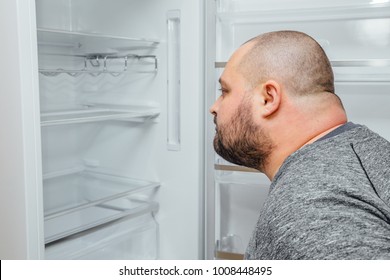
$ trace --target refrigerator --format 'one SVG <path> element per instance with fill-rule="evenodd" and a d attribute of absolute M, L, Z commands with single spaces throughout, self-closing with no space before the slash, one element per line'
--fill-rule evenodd
<path fill-rule="evenodd" d="M 390 140 L 389 114 L 390 94 L 390 4 L 388 0 L 301 1 L 207 0 L 111 0 L 5 0 L 0 3 L 0 30 L 5 42 L 0 47 L 3 59 L 1 70 L 1 103 L 0 208 L 0 258 L 5 259 L 238 259 L 242 257 L 268 192 L 269 180 L 256 170 L 234 165 L 220 158 L 213 150 L 214 124 L 208 109 L 218 96 L 218 80 L 229 57 L 243 42 L 264 32 L 287 29 L 306 32 L 319 42 L 330 58 L 335 75 L 336 91 L 344 103 L 350 121 L 366 125 Z"/>

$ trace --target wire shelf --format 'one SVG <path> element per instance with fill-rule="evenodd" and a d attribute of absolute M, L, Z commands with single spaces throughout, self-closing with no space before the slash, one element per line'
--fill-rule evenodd
<path fill-rule="evenodd" d="M 39 72 L 43 75 L 51 77 L 57 76 L 64 73 L 69 75 L 73 77 L 77 77 L 81 75 L 88 74 L 93 76 L 97 76 L 103 74 L 109 74 L 113 76 L 118 76 L 127 72 L 129 72 L 129 61 L 132 61 L 134 63 L 142 63 L 142 66 L 148 66 L 148 69 L 144 70 L 136 70 L 137 73 L 153 73 L 157 72 L 158 68 L 158 63 L 156 55 L 138 55 L 130 54 L 132 55 L 119 56 L 115 55 L 113 56 L 98 54 L 88 55 L 83 57 L 84 61 L 82 69 L 66 69 L 60 68 L 54 69 L 40 68 Z M 118 66 L 114 67 L 110 67 L 110 63 L 115 60 L 116 61 L 120 60 L 121 65 L 118 70 Z"/>

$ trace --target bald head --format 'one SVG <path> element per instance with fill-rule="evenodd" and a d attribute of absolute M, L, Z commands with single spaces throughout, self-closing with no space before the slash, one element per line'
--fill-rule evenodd
<path fill-rule="evenodd" d="M 248 41 L 242 46 L 248 49 L 242 57 L 238 65 L 238 69 L 248 81 L 253 86 L 271 79 L 283 84 L 286 90 L 291 94 L 304 95 L 327 92 L 334 93 L 334 81 L 332 69 L 329 61 L 325 53 L 319 44 L 311 37 L 303 33 L 295 31 L 277 31 L 263 34 Z"/>
<path fill-rule="evenodd" d="M 217 132 L 214 144 L 217 152 L 228 161 L 258 169 L 263 172 L 272 180 L 279 168 L 287 157 L 302 147 L 315 141 L 347 121 L 346 113 L 340 100 L 334 92 L 333 72 L 329 61 L 320 45 L 309 36 L 303 33 L 292 31 L 278 31 L 264 34 L 252 39 L 241 46 L 229 59 L 220 78 L 221 90 L 221 95 L 209 110 L 215 118 Z"/>

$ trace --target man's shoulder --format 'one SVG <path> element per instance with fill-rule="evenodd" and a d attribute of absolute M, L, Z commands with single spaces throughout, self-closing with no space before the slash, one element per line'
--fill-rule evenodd
<path fill-rule="evenodd" d="M 282 165 L 273 180 L 273 184 L 279 184 L 282 178 L 287 179 L 291 179 L 295 182 L 288 182 L 291 184 L 299 184 L 300 179 L 304 177 L 306 181 L 313 179 L 313 182 L 320 182 L 323 180 L 331 180 L 330 176 L 323 176 L 332 172 L 332 175 L 353 173 L 361 168 L 361 163 L 357 157 L 356 149 L 363 154 L 380 157 L 390 158 L 390 142 L 378 134 L 364 126 L 357 125 L 348 130 L 322 141 L 318 141 L 312 144 L 305 146 L 289 156 Z"/>

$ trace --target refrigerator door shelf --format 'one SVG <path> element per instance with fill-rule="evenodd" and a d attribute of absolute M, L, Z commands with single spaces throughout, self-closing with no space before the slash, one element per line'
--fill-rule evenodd
<path fill-rule="evenodd" d="M 365 4 L 360 3 L 347 5 L 331 5 L 327 7 L 313 1 L 314 5 L 310 7 L 307 3 L 301 7 L 295 3 L 294 3 L 293 7 L 283 6 L 286 8 L 281 8 L 280 3 L 275 2 L 275 6 L 269 5 L 265 10 L 264 3 L 255 3 L 260 5 L 259 7 L 255 7 L 253 2 L 244 9 L 232 9 L 229 11 L 222 10 L 216 13 L 218 18 L 222 24 L 230 23 L 239 24 L 249 24 L 269 22 L 283 22 L 306 21 L 331 20 L 347 20 L 359 18 L 376 18 L 388 15 L 390 5 L 384 2 L 381 5 Z"/>
<path fill-rule="evenodd" d="M 342 83 L 354 83 L 352 84 L 361 83 L 368 83 L 373 85 L 378 84 L 386 84 L 390 83 L 390 59 L 370 59 L 366 60 L 339 61 L 332 61 L 332 64 L 335 77 L 335 82 Z"/>
<path fill-rule="evenodd" d="M 227 164 L 214 164 L 214 169 L 220 171 L 232 171 L 245 172 L 258 173 L 259 171 L 255 169 L 242 166 Z"/>
<path fill-rule="evenodd" d="M 275 9 L 268 8 L 255 11 L 248 5 L 249 12 L 232 12 L 219 14 L 219 29 L 221 33 L 221 38 L 217 40 L 217 45 L 220 50 L 216 57 L 218 61 L 223 61 L 230 57 L 232 51 L 251 38 L 267 32 L 279 30 L 296 30 L 306 33 L 319 42 L 331 60 L 340 61 L 373 59 L 374 60 L 389 59 L 389 46 L 390 6 L 388 2 L 381 5 L 360 5 L 336 6 L 327 8 L 317 7 L 307 8 L 305 4 L 311 1 L 303 1 L 304 6 L 286 10 L 280 7 L 280 3 L 275 5 Z"/>
<path fill-rule="evenodd" d="M 152 194 L 160 185 L 160 183 L 148 181 L 113 175 L 101 172 L 96 172 L 91 169 L 73 168 L 74 172 L 56 172 L 60 176 L 44 176 L 43 188 L 44 196 L 44 204 L 45 220 L 51 220 L 57 217 L 67 215 L 73 212 L 77 212 L 83 209 L 92 208 L 98 205 L 120 198 L 137 195 L 142 195 L 142 200 L 149 200 Z M 117 207 L 117 203 L 113 206 Z M 125 209 L 129 205 L 125 205 Z"/>
<path fill-rule="evenodd" d="M 124 217 L 131 218 L 137 217 L 143 214 L 158 212 L 158 203 L 154 202 L 147 202 L 127 197 L 129 198 L 122 198 L 98 205 L 97 205 L 50 219 L 45 219 L 44 228 L 45 226 L 45 244 L 47 244 L 61 239 L 108 223 Z"/>
<path fill-rule="evenodd" d="M 87 55 L 99 53 L 118 54 L 126 54 L 130 51 L 155 49 L 158 45 L 159 41 L 154 39 L 138 38 L 133 38 L 121 36 L 114 36 L 103 34 L 79 32 L 73 32 L 61 30 L 46 29 L 38 28 L 37 32 L 39 52 L 42 54 L 58 54 Z"/>
<path fill-rule="evenodd" d="M 158 108 L 138 106 L 124 106 L 104 105 L 98 104 L 100 105 L 88 105 L 78 109 L 62 111 L 44 112 L 41 115 L 41 127 L 47 126 L 62 125 L 95 122 L 106 121 L 110 120 L 123 121 L 140 122 L 155 118 L 161 113 Z"/>
<path fill-rule="evenodd" d="M 251 174 L 246 173 L 234 172 L 235 174 L 225 175 L 224 181 L 216 179 L 215 218 L 216 218 L 215 239 L 216 245 L 214 257 L 218 259 L 242 259 L 247 245 L 249 241 L 258 218 L 269 191 L 269 184 L 260 182 L 262 180 L 251 182 L 253 178 L 247 178 Z M 232 180 L 229 183 L 228 179 Z"/>
<path fill-rule="evenodd" d="M 45 259 L 138 259 L 157 259 L 158 255 L 158 226 L 152 214 L 148 213 L 129 219 L 126 217 L 93 229 L 91 229 L 68 238 L 46 245 L 45 252 Z"/>

